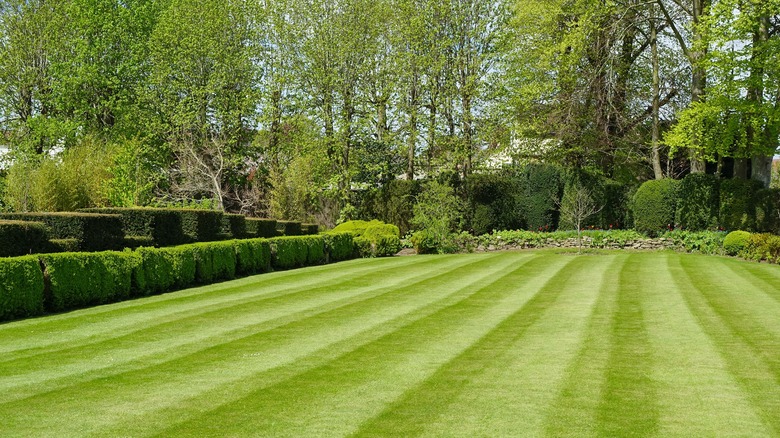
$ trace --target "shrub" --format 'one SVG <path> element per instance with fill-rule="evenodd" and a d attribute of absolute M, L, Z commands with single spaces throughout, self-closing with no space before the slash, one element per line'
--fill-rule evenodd
<path fill-rule="evenodd" d="M 748 259 L 758 261 L 764 260 L 775 263 L 780 262 L 780 236 L 765 233 L 755 234 L 751 234 L 747 244 L 740 255 Z"/>
<path fill-rule="evenodd" d="M 675 230 L 662 234 L 662 237 L 672 240 L 676 248 L 689 252 L 694 252 L 706 254 L 723 254 L 723 241 L 725 236 L 725 232 L 707 231 L 697 231 Z"/>
<path fill-rule="evenodd" d="M 315 224 L 302 224 L 302 234 L 305 235 L 315 235 L 319 233 L 319 225 Z"/>
<path fill-rule="evenodd" d="M 635 229 L 639 232 L 654 236 L 665 230 L 673 228 L 676 210 L 676 195 L 679 182 L 671 179 L 647 181 L 640 186 L 633 198 L 633 211 L 635 223 Z"/>
<path fill-rule="evenodd" d="M 236 254 L 236 270 L 237 274 L 248 275 L 269 271 L 271 262 L 271 250 L 269 242 L 266 239 L 259 238 L 253 239 L 237 240 L 233 241 Z"/>
<path fill-rule="evenodd" d="M 751 233 L 739 230 L 730 232 L 723 240 L 723 248 L 726 254 L 733 256 L 740 254 L 746 247 L 750 241 Z"/>
<path fill-rule="evenodd" d="M 276 269 L 288 269 L 305 266 L 308 259 L 308 244 L 302 236 L 283 236 L 275 238 L 269 240 L 271 246 L 272 260 L 272 267 Z"/>
<path fill-rule="evenodd" d="M 571 191 L 577 191 L 577 188 L 582 187 L 586 189 L 593 204 L 599 211 L 590 216 L 581 224 L 583 228 L 610 229 L 616 229 L 625 228 L 628 223 L 628 190 L 625 185 L 596 173 L 584 170 L 572 170 L 565 176 L 566 180 L 561 197 L 561 203 L 565 199 L 573 199 Z M 576 229 L 576 224 L 572 222 L 571 218 L 560 217 L 560 222 L 557 228 L 564 229 Z"/>
<path fill-rule="evenodd" d="M 475 234 L 484 234 L 496 229 L 516 229 L 525 227 L 525 221 L 523 217 L 518 194 L 521 188 L 520 182 L 515 178 L 509 176 L 492 174 L 473 174 L 466 177 L 467 209 L 469 216 L 469 226 Z"/>
<path fill-rule="evenodd" d="M 390 224 L 386 224 L 377 220 L 373 220 L 369 222 L 360 220 L 344 222 L 333 229 L 334 233 L 348 232 L 354 235 L 353 242 L 358 255 L 362 257 L 392 256 L 400 250 L 400 231 L 397 226 Z"/>
<path fill-rule="evenodd" d="M 326 258 L 327 262 L 333 262 L 345 260 L 352 258 L 355 251 L 353 239 L 353 234 L 348 232 L 328 232 L 321 235 L 323 239 L 325 248 Z"/>
<path fill-rule="evenodd" d="M 181 217 L 182 231 L 189 241 L 194 242 L 209 242 L 218 240 L 220 232 L 222 228 L 222 218 L 223 214 L 221 211 L 209 210 L 181 209 L 176 209 L 175 212 Z"/>
<path fill-rule="evenodd" d="M 310 236 L 304 236 L 304 241 L 307 247 L 307 258 L 306 265 L 318 265 L 326 262 L 325 252 L 325 246 L 324 239 L 320 236 L 308 235 Z"/>
<path fill-rule="evenodd" d="M 46 285 L 45 305 L 47 310 L 55 312 L 98 304 L 113 302 L 129 298 L 131 290 L 133 269 L 136 263 L 135 256 L 129 252 L 98 252 L 94 253 L 68 253 L 43 255 L 40 259 L 44 267 L 44 274 Z"/>
<path fill-rule="evenodd" d="M 79 241 L 79 249 L 83 251 L 98 251 L 122 248 L 124 237 L 120 215 L 97 214 L 91 213 L 2 213 L 0 217 L 2 219 L 42 222 L 48 227 L 50 237 L 54 239 L 75 239 Z"/>
<path fill-rule="evenodd" d="M 133 273 L 133 290 L 138 295 L 148 295 L 166 292 L 178 288 L 184 288 L 194 284 L 196 272 L 196 251 L 194 245 L 183 245 L 178 247 L 160 248 L 140 248 L 135 251 L 136 263 Z"/>
<path fill-rule="evenodd" d="M 755 213 L 756 227 L 757 231 L 780 234 L 780 189 L 761 189 L 755 193 Z"/>
<path fill-rule="evenodd" d="M 51 239 L 46 247 L 45 253 L 78 252 L 80 247 L 78 239 Z"/>
<path fill-rule="evenodd" d="M 270 238 L 276 236 L 276 229 L 277 221 L 273 219 L 246 218 L 247 233 L 251 236 L 262 238 Z"/>
<path fill-rule="evenodd" d="M 391 180 L 380 188 L 368 191 L 363 201 L 361 216 L 376 218 L 384 222 L 396 224 L 404 235 L 412 229 L 411 221 L 414 214 L 413 209 L 416 199 L 422 188 L 419 180 Z"/>
<path fill-rule="evenodd" d="M 41 252 L 48 246 L 48 236 L 46 228 L 44 224 L 40 222 L 12 221 L 0 220 L 0 257 L 18 256 L 23 255 Z"/>
<path fill-rule="evenodd" d="M 28 256 L 14 258 L 0 259 L 0 321 L 23 317 L 41 315 L 44 311 L 44 277 L 37 257 Z"/>
<path fill-rule="evenodd" d="M 205 284 L 209 284 L 219 280 L 225 280 L 234 278 L 236 273 L 237 257 L 233 242 L 231 241 L 222 241 L 218 242 L 204 242 L 191 245 L 195 248 L 196 266 L 195 280 L 200 283 Z"/>
<path fill-rule="evenodd" d="M 123 230 L 127 236 L 152 238 L 154 246 L 170 246 L 188 243 L 189 239 L 183 232 L 182 223 L 182 217 L 175 210 L 155 208 L 97 208 L 80 210 L 84 212 L 111 214 L 120 214 Z"/>
<path fill-rule="evenodd" d="M 702 173 L 690 174 L 679 182 L 676 211 L 676 224 L 683 229 L 695 231 L 717 228 L 719 223 L 720 181 L 716 176 Z"/>
<path fill-rule="evenodd" d="M 730 179 L 721 181 L 720 200 L 720 224 L 727 230 L 737 230 L 756 231 L 756 193 L 763 188 L 760 182 L 749 180 Z"/>
<path fill-rule="evenodd" d="M 527 229 L 534 230 L 549 230 L 558 228 L 558 215 L 555 200 L 561 198 L 563 187 L 563 180 L 562 173 L 558 167 L 545 164 L 533 164 L 525 167 L 522 172 L 523 184 L 523 195 L 521 205 L 525 219 Z"/>
<path fill-rule="evenodd" d="M 292 221 L 277 221 L 276 226 L 277 236 L 299 236 L 303 234 L 302 225 L 300 222 Z"/>
<path fill-rule="evenodd" d="M 229 236 L 235 239 L 240 239 L 248 237 L 246 220 L 245 216 L 238 214 L 224 214 L 222 220 L 221 234 Z"/>

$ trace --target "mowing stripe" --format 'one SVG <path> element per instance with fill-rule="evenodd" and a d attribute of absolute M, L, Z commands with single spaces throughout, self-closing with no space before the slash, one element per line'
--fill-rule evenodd
<path fill-rule="evenodd" d="M 642 435 L 654 435 L 658 428 L 658 410 L 654 383 L 650 375 L 653 364 L 652 353 L 647 331 L 646 311 L 643 307 L 643 294 L 646 287 L 654 287 L 645 280 L 652 277 L 652 264 L 649 270 L 645 258 L 633 253 L 625 263 L 619 275 L 620 286 L 617 298 L 617 307 L 614 313 L 610 332 L 611 344 L 605 375 L 605 383 L 600 404 L 597 427 L 600 435 L 607 436 L 619 436 L 633 430 L 638 431 Z"/>
<path fill-rule="evenodd" d="M 645 258 L 647 272 L 652 272 L 653 285 L 642 289 L 646 323 L 653 353 L 654 367 L 650 376 L 655 383 L 660 419 L 658 436 L 718 436 L 730 431 L 737 431 L 748 436 L 760 436 L 765 433 L 761 420 L 757 417 L 739 385 L 729 371 L 719 351 L 688 307 L 680 289 L 680 269 L 675 267 L 679 259 L 697 256 L 668 253 L 659 253 Z M 708 276 L 712 276 L 723 270 L 716 258 L 706 257 L 709 266 L 704 268 Z"/>
<path fill-rule="evenodd" d="M 564 257 L 572 260 L 553 276 L 535 277 L 529 281 L 536 293 L 530 298 L 514 307 L 512 313 L 497 321 L 495 326 L 417 385 L 408 389 L 401 397 L 370 421 L 364 422 L 354 436 L 407 436 L 426 435 L 430 430 L 447 435 L 486 436 L 533 435 L 542 432 L 545 410 L 554 395 L 549 389 L 559 384 L 563 372 L 580 341 L 585 320 L 597 297 L 591 285 L 576 278 L 585 272 L 591 272 L 597 284 L 612 257 L 596 261 L 596 257 Z"/>
<path fill-rule="evenodd" d="M 619 280 L 629 256 L 621 254 L 605 274 L 594 308 L 588 320 L 585 338 L 576 357 L 566 371 L 566 379 L 546 417 L 546 436 L 597 436 L 599 404 L 602 399 L 608 361 L 612 350 L 612 340 L 610 335 L 613 331 L 614 316 L 617 312 L 617 299 L 620 287 Z"/>
<path fill-rule="evenodd" d="M 369 278 L 358 278 L 352 288 L 341 285 L 329 294 L 327 290 L 302 288 L 294 293 L 267 302 L 260 300 L 255 307 L 252 302 L 246 302 L 245 308 L 240 313 L 231 309 L 191 317 L 180 314 L 180 319 L 147 329 L 143 325 L 131 333 L 99 344 L 97 349 L 93 344 L 68 351 L 69 355 L 63 358 L 62 352 L 57 352 L 58 363 L 54 366 L 47 356 L 33 357 L 31 361 L 18 361 L 0 364 L 0 389 L 7 390 L 0 402 L 16 400 L 25 397 L 38 394 L 43 383 L 49 384 L 52 389 L 58 389 L 81 382 L 144 368 L 154 364 L 188 359 L 210 345 L 235 341 L 314 316 L 381 295 L 399 284 L 431 280 L 431 272 L 459 268 L 474 261 L 449 257 L 433 260 L 436 264 L 421 263 L 403 270 L 403 275 L 393 278 L 382 288 L 377 288 Z M 34 385 L 29 385 L 28 375 L 32 375 L 35 370 L 37 378 Z M 84 364 L 83 357 L 90 357 L 90 363 Z M 211 326 L 213 330 L 203 330 L 203 326 Z M 295 298 L 293 302 L 285 302 L 291 298 Z M 304 295 L 305 300 L 300 300 L 300 295 Z"/>
<path fill-rule="evenodd" d="M 65 343 L 78 342 L 88 336 L 92 338 L 106 334 L 110 336 L 123 330 L 130 330 L 169 317 L 176 318 L 178 313 L 194 311 L 257 296 L 276 295 L 310 286 L 310 277 L 315 274 L 323 285 L 335 285 L 346 281 L 355 276 L 381 272 L 387 269 L 400 269 L 415 262 L 409 258 L 382 259 L 386 263 L 367 264 L 365 259 L 339 263 L 338 268 L 322 272 L 327 266 L 313 267 L 249 277 L 228 282 L 199 287 L 177 292 L 73 311 L 63 314 L 8 323 L 0 326 L 0 353 L 4 354 L 38 349 Z M 264 286 L 260 291 L 257 287 L 258 283 Z"/>
<path fill-rule="evenodd" d="M 101 412 L 90 419 L 93 426 L 104 424 L 115 416 L 119 418 L 127 415 L 129 405 L 133 407 L 131 411 L 140 413 L 157 409 L 165 405 L 175 403 L 176 399 L 167 399 L 167 394 L 172 393 L 184 398 L 233 382 L 245 385 L 241 380 L 253 374 L 289 363 L 366 329 L 380 325 L 393 316 L 390 310 L 399 303 L 411 306 L 415 300 L 438 299 L 443 289 L 458 281 L 457 276 L 441 280 L 450 272 L 445 270 L 416 285 L 409 294 L 396 290 L 385 290 L 372 293 L 373 297 L 304 318 L 265 332 L 260 331 L 238 339 L 207 347 L 193 354 L 117 375 L 109 379 L 97 379 L 83 383 L 78 387 L 80 395 L 96 401 Z M 495 268 L 488 267 L 496 256 L 473 258 L 443 258 L 466 275 L 476 278 L 491 275 L 503 268 L 501 264 Z M 69 391 L 65 390 L 43 394 L 33 399 L 48 400 L 48 404 L 67 410 Z M 126 390 L 126 385 L 138 388 L 136 392 Z M 348 324 L 355 319 L 359 324 Z M 439 282 L 443 287 L 434 287 Z M 182 368 L 188 371 L 182 375 Z M 13 404 L 7 408 L 13 410 Z"/>
<path fill-rule="evenodd" d="M 688 307 L 721 355 L 728 370 L 741 387 L 743 397 L 749 401 L 756 413 L 762 419 L 763 425 L 750 425 L 754 428 L 763 426 L 765 431 L 756 436 L 775 436 L 780 434 L 780 384 L 777 364 L 780 357 L 780 345 L 766 342 L 765 332 L 749 332 L 757 326 L 751 315 L 729 308 L 733 300 L 723 298 L 732 293 L 750 293 L 748 298 L 753 298 L 757 292 L 751 293 L 739 284 L 725 284 L 721 282 L 730 276 L 722 277 L 724 269 L 712 269 L 712 264 L 706 265 L 709 260 L 696 257 L 680 257 L 672 267 L 677 273 L 675 277 L 678 290 L 682 291 Z"/>

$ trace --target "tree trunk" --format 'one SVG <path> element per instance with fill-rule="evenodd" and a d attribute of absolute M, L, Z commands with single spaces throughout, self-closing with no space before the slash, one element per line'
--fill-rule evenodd
<path fill-rule="evenodd" d="M 692 69 L 692 75 L 691 102 L 694 103 L 703 101 L 705 93 L 707 78 L 706 70 L 703 64 L 704 57 L 706 56 L 706 49 L 701 49 L 697 46 L 701 44 L 703 36 L 699 26 L 702 19 L 708 12 L 711 0 L 693 0 L 692 4 L 693 22 L 693 48 L 690 54 Z M 704 173 L 706 164 L 698 151 L 693 148 L 689 155 L 691 166 L 691 173 Z"/>
<path fill-rule="evenodd" d="M 657 38 L 657 30 L 655 22 L 651 20 L 650 24 L 651 36 L 651 49 L 653 69 L 652 81 L 653 85 L 652 116 L 652 161 L 655 179 L 660 180 L 664 177 L 660 159 L 660 147 L 659 143 L 660 137 L 659 119 L 660 103 L 660 89 L 659 64 Z"/>
<path fill-rule="evenodd" d="M 774 151 L 777 146 L 777 135 L 771 135 L 772 129 L 766 121 L 763 132 L 755 132 L 751 123 L 747 128 L 748 144 L 756 145 L 758 150 L 751 153 L 751 179 L 761 182 L 766 189 L 770 186 L 773 157 L 764 155 L 768 151 Z M 751 78 L 751 86 L 748 92 L 748 100 L 758 106 L 764 102 L 764 82 L 763 55 L 762 50 L 769 39 L 769 16 L 760 17 L 759 24 L 753 35 L 753 46 Z"/>

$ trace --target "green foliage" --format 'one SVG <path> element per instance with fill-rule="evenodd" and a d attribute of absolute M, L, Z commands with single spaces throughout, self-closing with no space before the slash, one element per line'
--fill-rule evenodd
<path fill-rule="evenodd" d="M 0 213 L 0 218 L 4 219 L 43 222 L 48 228 L 50 237 L 54 239 L 75 239 L 79 241 L 79 250 L 86 251 L 97 251 L 122 248 L 124 238 L 122 227 L 121 217 L 117 215 L 86 213 Z"/>
<path fill-rule="evenodd" d="M 234 240 L 233 242 L 236 254 L 236 273 L 243 275 L 250 275 L 269 271 L 271 267 L 271 248 L 268 240 L 261 238 L 254 239 Z"/>
<path fill-rule="evenodd" d="M 222 219 L 223 213 L 220 211 L 204 210 L 180 209 L 175 211 L 181 218 L 182 230 L 185 236 L 192 242 L 208 242 L 218 240 L 220 231 L 222 226 Z"/>
<path fill-rule="evenodd" d="M 727 255 L 735 256 L 743 252 L 750 241 L 751 233 L 744 231 L 737 230 L 729 233 L 723 240 L 723 249 Z"/>
<path fill-rule="evenodd" d="M 245 215 L 235 214 L 226 214 L 223 215 L 222 222 L 221 234 L 231 236 L 232 238 L 239 239 L 244 238 L 248 236 L 246 221 Z"/>
<path fill-rule="evenodd" d="M 302 226 L 301 222 L 293 221 L 288 221 L 278 220 L 276 226 L 277 236 L 299 236 L 303 234 Z"/>
<path fill-rule="evenodd" d="M 764 233 L 751 234 L 747 244 L 744 249 L 740 254 L 744 258 L 757 261 L 767 261 L 771 263 L 780 263 L 780 236 Z"/>
<path fill-rule="evenodd" d="M 12 221 L 0 220 L 0 257 L 18 256 L 42 252 L 47 247 L 48 241 L 48 235 L 47 230 L 44 224 L 40 222 Z"/>
<path fill-rule="evenodd" d="M 633 198 L 633 212 L 635 223 L 635 229 L 639 232 L 654 236 L 673 227 L 675 218 L 677 193 L 679 182 L 671 179 L 647 181 L 640 186 Z"/>
<path fill-rule="evenodd" d="M 78 252 L 79 250 L 80 244 L 79 240 L 70 238 L 72 239 L 50 239 L 46 252 L 50 253 L 65 252 Z"/>
<path fill-rule="evenodd" d="M 209 284 L 221 280 L 225 280 L 234 278 L 236 273 L 237 259 L 237 255 L 232 241 L 221 241 L 217 242 L 204 242 L 193 244 L 196 256 L 196 267 L 195 280 L 200 283 L 205 284 Z"/>
<path fill-rule="evenodd" d="M 126 235 L 152 238 L 155 246 L 168 246 L 187 243 L 188 239 L 183 232 L 181 215 L 176 210 L 153 208 L 99 208 L 95 209 L 85 209 L 80 211 L 87 212 L 109 214 L 116 214 L 121 215 L 122 227 Z"/>
<path fill-rule="evenodd" d="M 277 221 L 273 219 L 246 218 L 246 225 L 248 234 L 260 238 L 270 238 L 277 236 L 276 231 Z"/>
<path fill-rule="evenodd" d="M 136 262 L 133 272 L 133 285 L 134 293 L 138 295 L 148 295 L 162 293 L 175 289 L 188 287 L 194 283 L 196 274 L 196 264 L 197 250 L 192 244 L 168 248 L 139 248 L 133 253 L 136 257 Z"/>
<path fill-rule="evenodd" d="M 290 269 L 305 266 L 307 262 L 309 254 L 309 247 L 307 239 L 320 238 L 317 236 L 283 236 L 268 240 L 271 246 L 272 260 L 272 267 L 275 269 Z"/>
<path fill-rule="evenodd" d="M 56 312 L 98 304 L 113 302 L 126 299 L 130 296 L 135 258 L 131 252 L 98 252 L 96 253 L 69 253 L 45 255 L 40 257 L 41 262 L 44 267 L 44 274 L 46 281 L 46 298 L 45 305 L 47 310 Z"/>
<path fill-rule="evenodd" d="M 28 256 L 14 258 L 0 259 L 0 321 L 8 320 L 16 318 L 40 315 L 44 312 L 44 277 L 37 257 Z"/>
<path fill-rule="evenodd" d="M 326 260 L 325 245 L 324 239 L 320 236 L 308 235 L 310 236 L 303 236 L 307 249 L 306 266 L 323 264 Z"/>
<path fill-rule="evenodd" d="M 776 234 L 780 234 L 780 189 L 761 189 L 755 193 L 755 209 L 756 229 L 761 232 L 767 232 Z"/>
<path fill-rule="evenodd" d="M 720 181 L 716 176 L 702 173 L 696 173 L 688 175 L 679 182 L 676 215 L 676 225 L 685 230 L 695 231 L 716 229 L 719 223 Z"/>
<path fill-rule="evenodd" d="M 400 249 L 400 231 L 397 226 L 390 224 L 386 224 L 378 220 L 367 221 L 359 220 L 349 221 L 340 224 L 331 231 L 335 233 L 342 233 L 346 232 L 351 233 L 354 237 L 354 242 L 357 252 L 360 257 L 374 257 L 391 256 L 397 253 Z"/>
<path fill-rule="evenodd" d="M 363 199 L 361 216 L 372 217 L 384 222 L 396 224 L 403 235 L 412 229 L 411 223 L 414 213 L 413 209 L 417 196 L 421 190 L 421 183 L 416 180 L 391 180 L 378 189 L 369 190 Z"/>
<path fill-rule="evenodd" d="M 418 201 L 414 208 L 414 216 L 412 223 L 418 232 L 425 232 L 417 240 L 413 239 L 413 243 L 416 241 L 425 242 L 425 247 L 434 246 L 443 251 L 453 246 L 451 240 L 454 231 L 456 231 L 462 218 L 460 200 L 456 197 L 452 188 L 436 181 L 429 181 L 425 186 L 422 192 L 418 197 Z"/>
<path fill-rule="evenodd" d="M 323 238 L 328 261 L 334 262 L 351 259 L 355 251 L 355 245 L 353 241 L 353 234 L 349 232 L 339 232 L 331 231 L 320 235 Z"/>
<path fill-rule="evenodd" d="M 521 205 L 524 213 L 527 229 L 537 231 L 555 230 L 558 226 L 558 216 L 556 202 L 561 196 L 564 184 L 562 172 L 557 166 L 542 164 L 531 164 L 522 169 L 519 176 L 523 179 L 523 188 Z"/>
<path fill-rule="evenodd" d="M 628 225 L 628 188 L 623 184 L 592 171 L 581 169 L 572 169 L 564 176 L 565 182 L 562 196 L 562 200 L 567 198 L 567 192 L 580 187 L 585 187 L 595 206 L 599 211 L 590 216 L 582 222 L 583 229 L 590 228 L 602 229 L 606 230 L 624 228 Z M 563 229 L 576 229 L 575 225 L 561 216 L 559 227 Z"/>
<path fill-rule="evenodd" d="M 318 224 L 308 223 L 309 224 L 305 223 L 301 225 L 302 229 L 302 234 L 305 235 L 314 235 L 319 233 L 319 226 Z"/>
<path fill-rule="evenodd" d="M 720 220 L 721 226 L 727 230 L 735 230 L 756 231 L 756 193 L 763 188 L 760 182 L 749 180 L 730 179 L 721 181 L 720 194 Z"/>
<path fill-rule="evenodd" d="M 672 230 L 662 234 L 661 237 L 671 240 L 676 248 L 689 252 L 693 252 L 707 254 L 723 254 L 723 243 L 725 236 L 725 232 L 707 231 Z"/>
<path fill-rule="evenodd" d="M 469 227 L 476 234 L 484 234 L 493 230 L 508 229 L 519 229 L 525 227 L 525 223 L 522 208 L 520 204 L 521 200 L 518 195 L 521 191 L 521 185 L 519 180 L 506 175 L 488 174 L 473 174 L 466 177 L 467 210 L 470 214 Z"/>

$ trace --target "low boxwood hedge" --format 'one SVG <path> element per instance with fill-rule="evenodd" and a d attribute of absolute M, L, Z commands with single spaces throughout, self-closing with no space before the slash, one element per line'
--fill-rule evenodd
<path fill-rule="evenodd" d="M 355 252 L 355 245 L 353 241 L 353 234 L 348 232 L 328 232 L 321 235 L 325 244 L 326 260 L 329 262 L 333 262 L 345 260 L 352 258 Z"/>
<path fill-rule="evenodd" d="M 44 313 L 44 277 L 37 257 L 30 256 L 4 259 L 0 259 L 0 321 L 39 315 Z"/>

